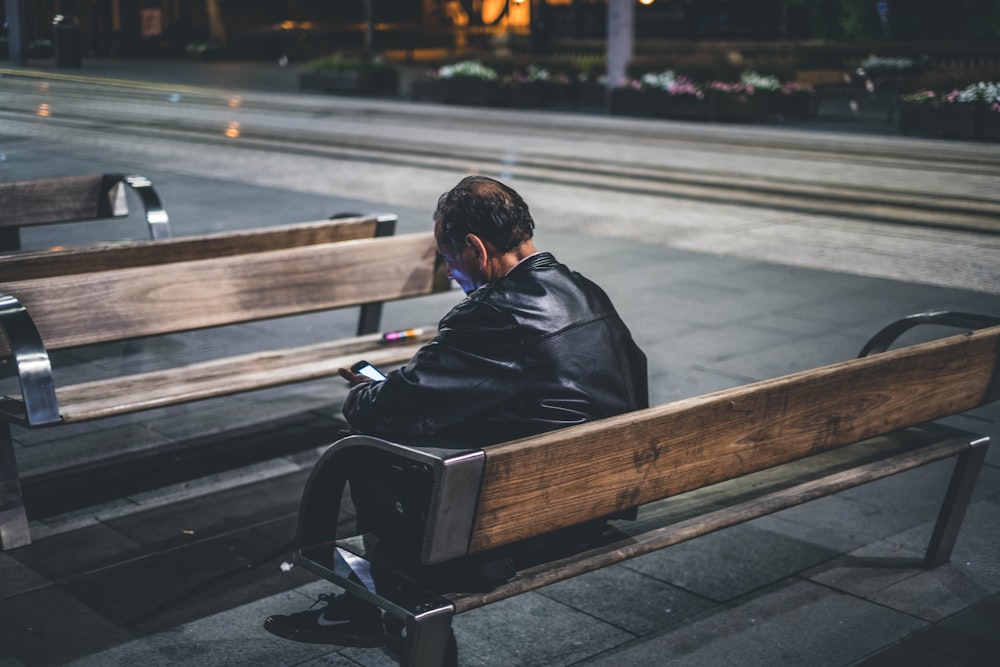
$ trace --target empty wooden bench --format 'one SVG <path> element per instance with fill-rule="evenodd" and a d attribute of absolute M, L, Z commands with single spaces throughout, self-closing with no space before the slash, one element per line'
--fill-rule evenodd
<path fill-rule="evenodd" d="M 836 492 L 949 457 L 957 460 L 923 564 L 931 568 L 948 560 L 988 445 L 989 439 L 929 422 L 1000 399 L 1000 318 L 952 313 L 931 313 L 904 319 L 886 328 L 865 347 L 860 358 L 515 441 L 477 449 L 421 447 L 355 435 L 335 443 L 316 464 L 302 497 L 295 558 L 303 566 L 384 609 L 396 630 L 387 637 L 390 652 L 404 665 L 440 665 L 444 660 L 453 615 Z M 494 549 L 613 514 L 638 507 L 636 521 L 612 521 L 600 536 L 585 544 L 547 550 L 494 590 L 471 591 L 434 583 L 399 562 L 445 563 L 465 555 L 487 555 Z M 337 520 L 344 483 L 354 470 L 387 470 L 405 471 L 406 485 L 385 509 L 421 518 L 409 544 L 379 549 L 377 535 L 337 535 Z M 950 324 L 972 330 L 960 335 L 883 352 L 899 334 L 917 323 Z"/>
<path fill-rule="evenodd" d="M 317 222 L 264 230 L 69 250 L 36 257 L 34 266 L 20 257 L 0 262 L 0 329 L 6 337 L 0 343 L 0 355 L 10 355 L 21 392 L 0 397 L 0 488 L 0 536 L 4 550 L 30 542 L 9 424 L 31 428 L 57 426 L 331 376 L 363 355 L 376 365 L 404 362 L 433 331 L 404 345 L 385 345 L 378 330 L 382 302 L 447 291 L 450 287 L 430 232 L 393 236 L 394 217 Z M 49 356 L 53 350 L 248 322 L 361 305 L 357 336 L 294 347 L 280 347 L 147 372 L 63 385 L 55 381 Z"/>
<path fill-rule="evenodd" d="M 138 175 L 102 174 L 104 175 L 64 177 L 0 183 L 0 252 L 21 249 L 20 227 L 70 222 L 86 222 L 127 216 L 129 212 L 125 191 L 126 186 L 136 192 L 144 208 L 150 239 L 154 240 L 170 238 L 169 218 L 150 180 Z"/>

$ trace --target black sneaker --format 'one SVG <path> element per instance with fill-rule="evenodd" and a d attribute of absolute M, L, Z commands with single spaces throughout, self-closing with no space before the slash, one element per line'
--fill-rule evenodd
<path fill-rule="evenodd" d="M 359 647 L 379 647 L 384 641 L 380 609 L 347 594 L 336 596 L 322 594 L 309 610 L 287 615 L 268 616 L 263 627 L 274 635 L 299 642 Z M 312 609 L 319 603 L 327 603 L 323 609 Z"/>

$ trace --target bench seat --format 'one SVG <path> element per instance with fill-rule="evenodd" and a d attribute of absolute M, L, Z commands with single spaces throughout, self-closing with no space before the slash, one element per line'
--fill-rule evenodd
<path fill-rule="evenodd" d="M 376 365 L 391 366 L 406 362 L 422 344 L 433 338 L 433 328 L 428 327 L 425 334 L 410 339 L 406 345 L 383 345 L 381 333 L 311 345 L 236 356 L 177 367 L 165 370 L 92 381 L 56 388 L 55 392 L 59 407 L 60 422 L 66 424 L 96 419 L 286 384 L 337 376 L 337 368 L 348 367 L 362 355 Z M 16 424 L 29 425 L 23 410 L 23 396 L 15 394 L 0 400 L 0 410 Z"/>

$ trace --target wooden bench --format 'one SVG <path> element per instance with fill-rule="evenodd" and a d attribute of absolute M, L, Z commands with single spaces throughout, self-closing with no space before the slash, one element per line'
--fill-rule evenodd
<path fill-rule="evenodd" d="M 169 220 L 158 195 L 148 179 L 138 175 L 103 174 L 103 175 L 52 178 L 0 183 L 0 253 L 21 249 L 20 227 L 70 222 L 86 222 L 127 216 L 129 212 L 125 191 L 126 186 L 136 192 L 144 208 L 150 239 L 155 240 L 170 238 Z"/>
<path fill-rule="evenodd" d="M 10 257 L 0 263 L 0 357 L 10 355 L 21 391 L 0 397 L 0 489 L 0 542 L 5 550 L 30 542 L 10 424 L 32 428 L 77 423 L 160 407 L 337 375 L 337 370 L 364 356 L 374 363 L 389 365 L 407 360 L 436 329 L 403 344 L 384 344 L 379 329 L 382 303 L 451 289 L 431 233 L 393 235 L 395 216 L 305 223 L 277 228 L 34 254 L 34 264 L 29 257 Z M 56 383 L 49 356 L 54 350 L 235 324 L 353 306 L 361 306 L 356 337 L 213 359 L 140 374 L 120 375 L 66 385 Z"/>
<path fill-rule="evenodd" d="M 948 560 L 989 442 L 986 438 L 928 422 L 1000 399 L 1000 318 L 952 313 L 930 313 L 904 319 L 886 328 L 865 347 L 860 358 L 499 445 L 460 450 L 414 446 L 355 435 L 335 443 L 318 461 L 305 488 L 300 511 L 295 559 L 302 565 L 386 611 L 389 652 L 404 665 L 442 665 L 453 615 L 814 499 L 942 459 L 958 458 L 923 564 L 931 568 Z M 582 546 L 546 551 L 494 590 L 476 591 L 437 587 L 398 563 L 418 555 L 423 564 L 445 563 L 460 556 L 488 554 L 493 549 L 630 509 L 639 507 L 636 521 L 612 521 L 599 538 Z M 336 535 L 343 483 L 353 470 L 388 466 L 407 471 L 408 488 L 395 505 L 399 511 L 426 518 L 410 543 L 388 554 L 373 535 Z M 918 323 L 954 325 L 972 330 L 960 335 L 883 352 L 899 334 Z"/>

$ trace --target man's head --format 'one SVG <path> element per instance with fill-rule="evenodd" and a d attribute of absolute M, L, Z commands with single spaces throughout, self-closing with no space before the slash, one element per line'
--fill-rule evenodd
<path fill-rule="evenodd" d="M 449 274 L 468 293 L 504 275 L 521 259 L 535 251 L 532 241 L 534 224 L 527 205 L 517 192 L 500 182 L 484 176 L 469 176 L 439 198 L 434 217 L 438 249 L 448 264 Z"/>

